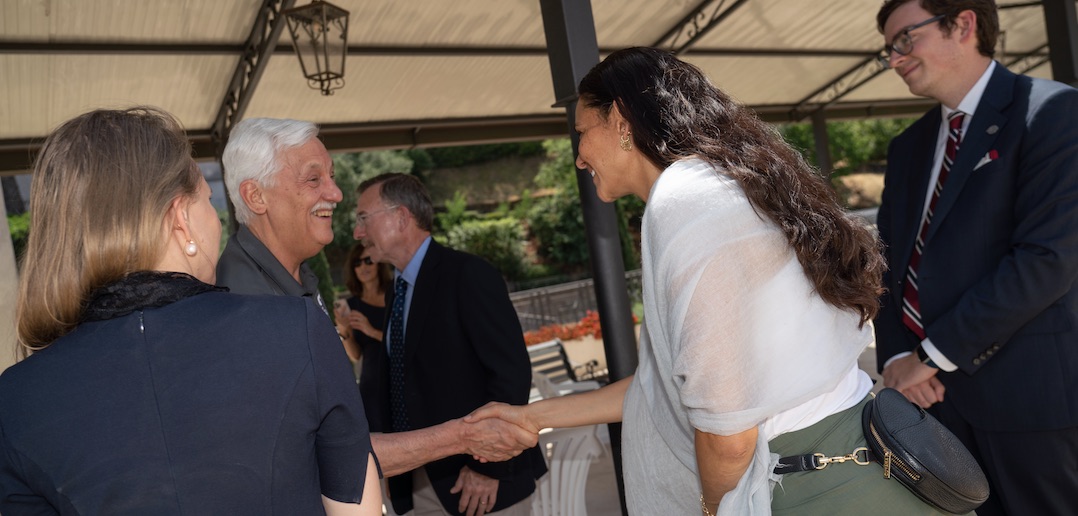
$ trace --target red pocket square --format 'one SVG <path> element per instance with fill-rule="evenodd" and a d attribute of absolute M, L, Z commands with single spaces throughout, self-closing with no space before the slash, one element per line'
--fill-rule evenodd
<path fill-rule="evenodd" d="M 976 170 L 998 158 L 998 153 L 995 149 L 991 150 L 983 157 L 981 159 L 974 168 Z"/>

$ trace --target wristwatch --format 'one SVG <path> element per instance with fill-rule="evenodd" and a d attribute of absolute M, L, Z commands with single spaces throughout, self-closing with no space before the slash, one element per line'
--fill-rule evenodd
<path fill-rule="evenodd" d="M 920 344 L 915 349 L 915 353 L 918 359 L 921 363 L 930 367 L 937 368 L 938 367 Z"/>

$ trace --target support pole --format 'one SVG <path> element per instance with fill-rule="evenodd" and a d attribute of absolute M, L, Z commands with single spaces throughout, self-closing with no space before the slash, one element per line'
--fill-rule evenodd
<path fill-rule="evenodd" d="M 826 116 L 823 110 L 816 110 L 811 117 L 812 122 L 814 141 L 818 167 L 822 176 L 826 178 L 830 177 L 833 171 L 832 159 L 829 148 L 829 137 L 827 130 Z"/>
<path fill-rule="evenodd" d="M 637 366 L 636 343 L 615 210 L 613 205 L 599 201 L 589 172 L 577 169 L 577 177 L 594 280 L 605 351 L 611 382 L 633 375 Z M 575 131 L 576 86 L 583 77 L 600 60 L 590 2 L 575 0 L 540 0 L 555 97 L 559 106 L 565 106 L 574 155 L 578 152 L 579 137 Z M 610 425 L 611 442 L 617 482 L 621 503 L 622 514 L 626 514 L 621 457 L 620 424 Z"/>
<path fill-rule="evenodd" d="M 1078 88 L 1078 16 L 1076 12 L 1075 2 L 1071 0 L 1043 0 L 1043 7 L 1047 36 L 1050 52 L 1053 79 Z"/>

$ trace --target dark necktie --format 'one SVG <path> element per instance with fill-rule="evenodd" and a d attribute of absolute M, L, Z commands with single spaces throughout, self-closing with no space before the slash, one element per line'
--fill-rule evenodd
<path fill-rule="evenodd" d="M 397 432 L 408 430 L 408 421 L 405 404 L 404 387 L 404 345 L 404 309 L 408 284 L 403 277 L 398 277 L 395 282 L 394 297 L 391 310 L 389 339 L 390 355 L 390 406 L 393 430 Z"/>
<path fill-rule="evenodd" d="M 915 241 L 913 250 L 907 270 L 905 286 L 903 292 L 903 323 L 922 340 L 926 337 L 920 313 L 919 292 L 917 283 L 919 263 L 921 259 L 925 239 L 929 229 L 934 210 L 939 199 L 945 182 L 961 141 L 961 129 L 964 117 L 964 112 L 956 111 L 949 115 L 949 131 L 939 175 L 934 187 L 929 203 L 928 208 L 925 212 Z"/>

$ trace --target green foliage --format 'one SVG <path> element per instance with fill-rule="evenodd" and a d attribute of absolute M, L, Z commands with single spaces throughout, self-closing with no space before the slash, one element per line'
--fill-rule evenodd
<path fill-rule="evenodd" d="M 218 251 L 219 255 L 223 251 L 230 236 L 230 231 L 228 215 L 228 209 L 222 209 L 217 211 L 216 209 L 218 218 L 221 224 L 221 234 Z"/>
<path fill-rule="evenodd" d="M 529 271 L 525 261 L 524 244 L 524 229 L 520 222 L 512 217 L 493 220 L 469 220 L 461 222 L 450 229 L 447 234 L 447 245 L 452 248 L 471 253 L 482 257 L 499 269 L 504 277 L 510 281 L 526 277 Z"/>
<path fill-rule="evenodd" d="M 512 143 L 477 145 L 462 147 L 450 147 L 432 148 L 426 150 L 433 163 L 434 167 L 457 167 L 477 163 L 481 163 L 512 156 L 529 156 L 540 154 L 543 150 L 541 145 L 537 142 L 524 142 L 520 143 Z"/>
<path fill-rule="evenodd" d="M 634 221 L 635 227 L 639 228 L 645 205 L 643 201 L 635 196 L 627 196 L 615 201 L 616 217 L 618 225 L 619 238 L 622 248 L 624 268 L 629 271 L 640 267 L 640 261 L 637 251 L 637 246 L 629 229 L 630 221 Z"/>
<path fill-rule="evenodd" d="M 319 283 L 319 292 L 331 314 L 335 293 L 334 285 L 330 273 L 328 261 L 324 252 L 320 252 L 319 254 L 307 260 L 306 262 L 318 279 Z"/>
<path fill-rule="evenodd" d="M 868 120 L 828 122 L 827 127 L 829 142 L 829 148 L 834 165 L 834 175 L 841 175 L 858 170 L 868 163 L 884 161 L 890 140 L 911 124 L 914 119 L 876 119 Z M 818 165 L 811 123 L 791 124 L 780 127 L 780 131 L 788 143 L 800 150 L 807 160 Z"/>
<path fill-rule="evenodd" d="M 563 192 L 554 195 L 538 199 L 529 211 L 527 220 L 532 235 L 536 240 L 536 252 L 550 264 L 566 272 L 586 266 L 588 262 L 588 252 L 582 210 L 578 199 Z"/>
<path fill-rule="evenodd" d="M 577 195 L 578 189 L 576 175 L 575 159 L 569 138 L 553 140 L 542 141 L 542 147 L 546 153 L 547 161 L 540 166 L 540 170 L 535 179 L 536 185 L 543 188 L 560 188 L 573 195 Z"/>
<path fill-rule="evenodd" d="M 542 141 L 542 147 L 546 151 L 547 161 L 541 165 L 535 180 L 536 185 L 542 188 L 552 188 L 558 190 L 555 194 L 534 200 L 527 212 L 527 221 L 532 235 L 535 239 L 537 254 L 562 272 L 567 272 L 585 267 L 589 261 L 582 210 L 580 206 L 573 152 L 570 139 L 563 139 Z"/>
<path fill-rule="evenodd" d="M 570 272 L 587 266 L 589 256 L 586 233 L 580 201 L 575 159 L 569 139 L 543 141 L 543 147 L 547 153 L 547 160 L 540 168 L 535 180 L 537 186 L 544 188 L 554 188 L 559 191 L 553 195 L 533 201 L 528 209 L 526 217 L 532 234 L 537 241 L 537 251 L 539 255 L 565 272 Z M 638 221 L 643 212 L 644 203 L 636 197 L 630 196 L 615 201 L 616 216 L 625 267 L 631 269 L 640 266 L 635 244 L 629 229 L 629 220 Z"/>
<path fill-rule="evenodd" d="M 442 213 L 435 213 L 436 223 L 443 233 L 447 233 L 453 228 L 465 221 L 469 216 L 467 208 L 468 205 L 466 196 L 462 191 L 457 190 L 452 199 L 445 201 L 445 205 L 446 211 Z"/>
<path fill-rule="evenodd" d="M 530 189 L 524 189 L 520 195 L 520 200 L 510 209 L 510 216 L 511 216 L 520 220 L 526 220 L 528 212 L 534 204 L 535 200 Z"/>
<path fill-rule="evenodd" d="M 15 256 L 17 259 L 21 259 L 26 246 L 29 235 L 30 223 L 30 213 L 26 212 L 18 215 L 9 215 L 7 219 Z"/>
<path fill-rule="evenodd" d="M 413 174 L 430 170 L 435 167 L 435 163 L 427 150 L 423 149 L 409 149 L 404 152 L 407 157 L 412 160 L 413 164 L 412 172 Z"/>

